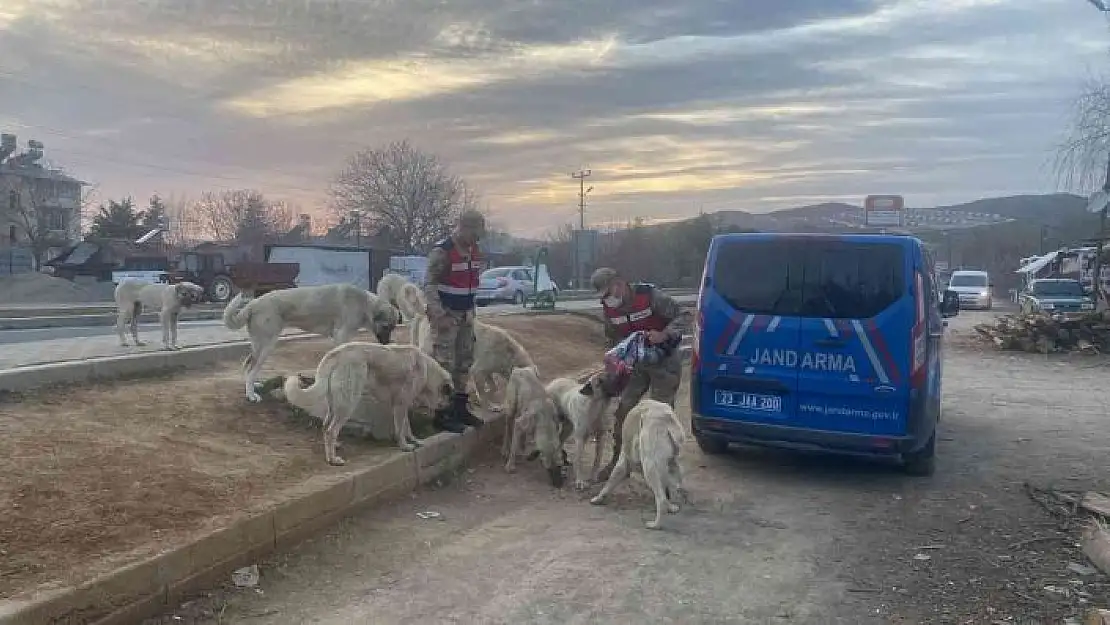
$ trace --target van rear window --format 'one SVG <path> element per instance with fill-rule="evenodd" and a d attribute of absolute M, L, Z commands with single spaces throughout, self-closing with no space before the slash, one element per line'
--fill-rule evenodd
<path fill-rule="evenodd" d="M 896 302 L 905 294 L 904 247 L 891 243 L 861 243 L 831 240 L 794 239 L 724 242 L 717 253 L 713 277 L 714 289 L 734 308 L 747 313 L 789 316 L 863 319 L 875 316 Z"/>

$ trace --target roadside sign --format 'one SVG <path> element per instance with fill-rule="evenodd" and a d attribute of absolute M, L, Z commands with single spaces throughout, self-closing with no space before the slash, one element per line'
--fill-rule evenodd
<path fill-rule="evenodd" d="M 865 200 L 864 208 L 865 214 L 865 222 L 866 226 L 889 227 L 903 227 L 904 205 L 904 198 L 899 195 L 868 195 Z"/>

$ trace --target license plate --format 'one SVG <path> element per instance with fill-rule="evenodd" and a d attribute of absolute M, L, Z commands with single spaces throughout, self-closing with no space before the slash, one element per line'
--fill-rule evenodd
<path fill-rule="evenodd" d="M 715 403 L 720 406 L 765 412 L 781 412 L 782 399 L 780 396 L 716 390 L 715 395 Z"/>

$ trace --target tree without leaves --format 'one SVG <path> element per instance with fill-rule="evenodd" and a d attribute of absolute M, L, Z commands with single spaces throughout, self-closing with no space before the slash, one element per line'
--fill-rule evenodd
<path fill-rule="evenodd" d="M 334 212 L 341 219 L 346 219 L 354 210 L 362 214 L 361 223 L 379 232 L 388 232 L 393 242 L 408 252 L 422 252 L 433 243 L 449 234 L 461 211 L 477 207 L 476 198 L 462 179 L 449 173 L 446 167 L 434 156 L 416 149 L 405 140 L 377 149 L 366 149 L 351 156 L 344 169 L 333 181 L 331 191 Z"/>
<path fill-rule="evenodd" d="M 3 236 L 7 236 L 9 227 L 14 226 L 17 238 L 25 240 L 30 248 L 33 256 L 35 270 L 39 269 L 49 248 L 69 244 L 68 236 L 59 237 L 53 234 L 55 229 L 69 231 L 80 225 L 68 223 L 73 216 L 71 210 L 50 207 L 48 187 L 51 180 L 17 175 L 0 176 L 0 222 L 4 227 Z"/>
<path fill-rule="evenodd" d="M 1086 192 L 1102 187 L 1106 180 L 1108 158 L 1110 158 L 1110 83 L 1104 80 L 1093 80 L 1088 82 L 1074 104 L 1065 140 L 1058 150 L 1055 165 L 1057 177 L 1064 187 Z"/>
<path fill-rule="evenodd" d="M 218 240 L 227 241 L 234 240 L 243 243 L 258 243 L 270 240 L 285 233 L 291 228 L 293 219 L 291 211 L 284 203 L 268 200 L 260 192 L 253 190 L 234 190 L 217 194 L 211 192 L 205 193 L 195 207 L 204 228 Z"/>

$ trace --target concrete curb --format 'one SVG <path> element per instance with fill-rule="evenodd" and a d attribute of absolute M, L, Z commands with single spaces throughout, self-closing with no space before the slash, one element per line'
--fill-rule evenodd
<path fill-rule="evenodd" d="M 159 351 L 92 358 L 83 360 L 47 363 L 17 367 L 0 371 L 0 394 L 22 392 L 46 386 L 67 383 L 83 383 L 91 381 L 147 376 L 182 369 L 205 367 L 228 360 L 243 358 L 249 349 L 249 341 L 238 341 L 227 343 L 187 347 L 177 351 Z M 284 336 L 281 341 L 302 340 L 319 337 L 311 334 Z"/>
<path fill-rule="evenodd" d="M 500 432 L 500 414 L 486 420 L 486 427 L 459 434 L 441 433 L 427 439 L 424 446 L 413 453 L 396 453 L 382 462 L 318 480 L 290 499 L 177 548 L 121 568 L 81 585 L 40 592 L 25 600 L 0 601 L 0 625 L 34 625 L 60 623 L 111 625 L 135 623 L 175 606 L 188 593 L 218 585 L 234 569 L 254 563 L 277 550 L 291 547 L 313 534 L 364 507 L 413 490 L 460 467 L 475 450 L 495 442 Z"/>
<path fill-rule="evenodd" d="M 115 326 L 117 319 L 117 315 L 113 312 L 100 314 L 66 314 L 51 316 L 10 317 L 0 317 L 0 331 L 9 330 L 21 330 L 76 327 L 92 327 Z M 183 312 L 179 317 L 179 321 L 218 320 L 222 318 L 222 310 L 207 310 L 201 311 Z M 159 316 L 155 313 L 147 313 L 140 316 L 140 323 L 159 323 Z"/>

